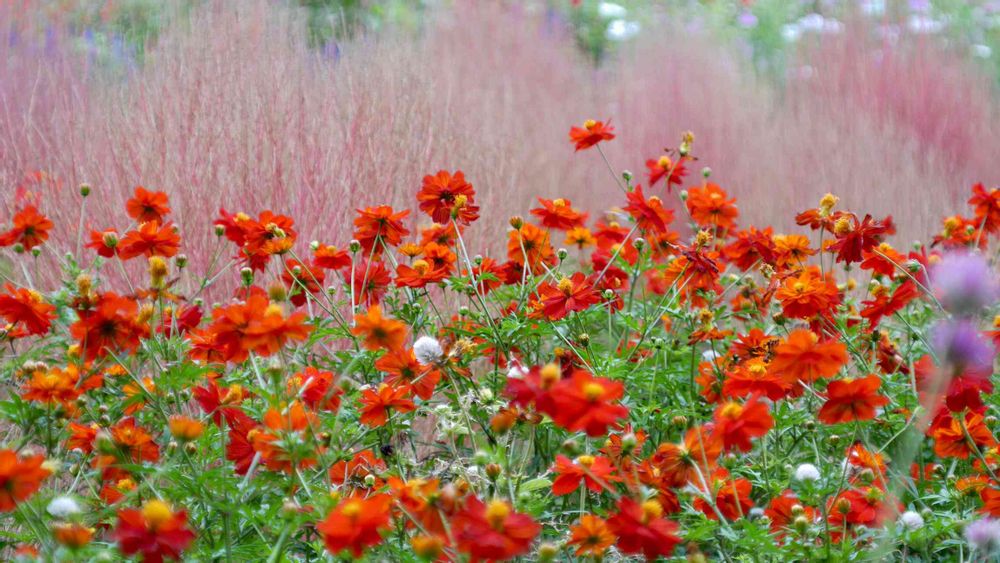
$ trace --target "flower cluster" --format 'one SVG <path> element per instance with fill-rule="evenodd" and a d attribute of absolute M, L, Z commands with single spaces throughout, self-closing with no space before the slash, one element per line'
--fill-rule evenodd
<path fill-rule="evenodd" d="M 783 560 L 831 560 L 859 553 L 957 559 L 970 548 L 985 556 L 1000 548 L 1000 456 L 993 377 L 1000 326 L 995 244 L 1000 231 L 1000 189 L 973 186 L 969 216 L 949 216 L 930 246 L 894 249 L 895 220 L 844 210 L 833 194 L 794 216 L 797 233 L 744 224 L 736 200 L 705 171 L 693 180 L 694 136 L 685 132 L 676 147 L 647 162 L 646 188 L 602 159 L 622 193 L 621 206 L 594 218 L 568 200 L 539 198 L 528 219 L 511 217 L 500 255 L 471 255 L 464 237 L 481 220 L 476 189 L 462 171 L 441 170 L 417 182 L 415 210 L 380 205 L 357 209 L 352 240 L 302 243 L 293 218 L 267 209 L 251 214 L 221 210 L 214 224 L 220 250 L 205 273 L 191 273 L 167 193 L 136 187 L 124 210 L 126 229 L 81 222 L 79 253 L 58 253 L 40 202 L 18 208 L 0 239 L 13 262 L 0 293 L 6 391 L 0 412 L 11 431 L 0 455 L 0 509 L 16 542 L 4 555 L 40 560 L 132 556 L 142 559 L 313 559 L 328 555 L 383 560 L 470 561 L 685 557 L 693 562 L 752 553 Z M 610 122 L 588 121 L 568 134 L 576 151 L 596 149 L 615 138 Z M 38 288 L 32 275 L 46 255 L 60 262 L 67 281 L 56 288 Z"/>

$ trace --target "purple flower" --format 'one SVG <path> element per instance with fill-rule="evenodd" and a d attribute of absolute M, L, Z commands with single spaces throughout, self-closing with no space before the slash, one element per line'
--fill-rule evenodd
<path fill-rule="evenodd" d="M 987 377 L 992 373 L 993 360 L 995 355 L 995 351 L 992 345 L 982 334 L 973 323 L 967 320 L 943 320 L 938 322 L 932 330 L 931 342 L 940 363 L 952 370 L 955 375 L 963 374 Z"/>
<path fill-rule="evenodd" d="M 989 518 L 983 518 L 972 523 L 967 526 L 964 533 L 967 540 L 974 548 L 988 553 L 996 550 L 1000 543 L 1000 520 Z"/>
<path fill-rule="evenodd" d="M 947 255 L 931 269 L 931 283 L 934 294 L 948 311 L 959 316 L 976 316 L 995 302 L 1000 291 L 997 281 L 997 274 L 979 253 L 955 252 Z"/>
<path fill-rule="evenodd" d="M 737 22 L 740 27 L 748 29 L 756 27 L 758 23 L 758 17 L 749 10 L 744 10 L 737 16 Z"/>

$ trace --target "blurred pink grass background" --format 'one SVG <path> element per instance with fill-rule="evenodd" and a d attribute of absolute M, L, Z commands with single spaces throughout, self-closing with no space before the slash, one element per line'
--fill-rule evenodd
<path fill-rule="evenodd" d="M 930 238 L 943 216 L 959 211 L 971 182 L 1000 182 L 1000 141 L 995 94 L 986 79 L 946 52 L 915 40 L 889 45 L 870 39 L 866 28 L 852 25 L 842 37 L 824 38 L 803 50 L 792 79 L 781 93 L 753 78 L 745 61 L 713 39 L 668 27 L 646 30 L 638 42 L 624 47 L 615 62 L 594 71 L 578 56 L 569 38 L 538 13 L 468 2 L 436 15 L 418 37 L 401 34 L 346 43 L 339 61 L 324 58 L 306 47 L 301 23 L 293 13 L 266 2 L 210 5 L 162 36 L 142 67 L 122 78 L 92 67 L 57 34 L 43 47 L 24 41 L 0 41 L 0 181 L 6 195 L 33 170 L 45 170 L 59 180 L 39 186 L 43 211 L 57 219 L 56 250 L 72 249 L 79 212 L 78 183 L 95 186 L 86 216 L 89 228 L 125 227 L 123 205 L 136 184 L 167 191 L 194 267 L 203 266 L 215 245 L 210 225 L 219 208 L 254 213 L 265 208 L 293 216 L 303 239 L 343 245 L 349 239 L 354 208 L 383 203 L 412 208 L 422 175 L 444 168 L 464 170 L 477 189 L 485 218 L 470 234 L 474 246 L 500 251 L 504 219 L 534 207 L 535 197 L 569 197 L 576 205 L 598 213 L 622 199 L 597 152 L 574 154 L 566 131 L 587 118 L 611 118 L 620 136 L 606 146 L 611 163 L 645 181 L 645 160 L 676 144 L 683 129 L 695 131 L 698 162 L 688 182 L 698 182 L 697 169 L 710 165 L 714 179 L 739 199 L 743 225 L 774 224 L 778 230 L 793 228 L 793 215 L 833 191 L 855 212 L 892 213 L 901 227 L 899 242 Z M 0 220 L 7 221 L 15 203 L 4 196 Z M 428 223 L 415 215 L 413 227 Z"/>

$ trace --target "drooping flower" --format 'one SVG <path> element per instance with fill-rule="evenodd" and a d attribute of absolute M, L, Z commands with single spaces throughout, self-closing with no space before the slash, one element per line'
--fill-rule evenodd
<path fill-rule="evenodd" d="M 537 274 L 542 272 L 546 266 L 552 266 L 555 262 L 555 253 L 551 245 L 549 232 L 539 228 L 529 223 L 524 223 L 519 229 L 510 230 L 507 248 L 509 259 L 523 268 L 529 269 L 532 273 Z"/>
<path fill-rule="evenodd" d="M 994 187 L 987 190 L 980 182 L 971 187 L 972 195 L 968 201 L 968 204 L 973 207 L 976 222 L 982 225 L 984 230 L 990 233 L 995 233 L 1000 231 L 1000 188 Z"/>
<path fill-rule="evenodd" d="M 733 477 L 724 469 L 718 467 L 708 479 L 707 485 L 710 490 L 704 491 L 708 498 L 696 497 L 693 505 L 709 518 L 714 520 L 719 518 L 716 509 L 726 520 L 734 520 L 746 517 L 753 506 L 753 502 L 750 496 L 752 486 L 749 480 L 741 477 Z M 703 488 L 699 482 L 699 488 Z"/>
<path fill-rule="evenodd" d="M 387 494 L 376 494 L 367 497 L 353 496 L 341 501 L 316 528 L 322 538 L 327 549 L 335 555 L 345 550 L 350 550 L 354 557 L 361 557 L 365 549 L 377 545 L 383 541 L 382 533 L 391 528 L 391 511 L 392 497 Z"/>
<path fill-rule="evenodd" d="M 663 234 L 667 232 L 668 226 L 673 220 L 673 211 L 664 208 L 661 200 L 656 195 L 646 199 L 640 185 L 626 195 L 629 205 L 624 208 L 635 220 L 640 229 L 651 232 Z"/>
<path fill-rule="evenodd" d="M 182 552 L 195 540 L 195 535 L 187 525 L 187 514 L 183 510 L 175 512 L 167 503 L 159 500 L 150 500 L 144 504 L 141 510 L 131 509 L 123 509 L 118 512 L 118 523 L 112 534 L 112 538 L 117 541 L 122 552 L 127 555 L 141 554 L 143 562 L 158 563 L 165 558 L 180 559 Z"/>
<path fill-rule="evenodd" d="M 885 236 L 895 234 L 895 229 L 891 215 L 880 221 L 873 219 L 871 215 L 866 215 L 863 220 L 859 222 L 856 216 L 848 212 L 836 220 L 833 226 L 833 232 L 836 238 L 825 250 L 836 253 L 836 262 L 854 263 L 861 262 L 865 251 L 869 251 L 883 241 Z"/>
<path fill-rule="evenodd" d="M 570 139 L 575 145 L 575 151 L 583 150 L 594 146 L 603 141 L 609 141 L 614 139 L 613 128 L 610 124 L 610 120 L 606 123 L 589 119 L 584 122 L 583 128 L 572 126 L 569 135 Z"/>

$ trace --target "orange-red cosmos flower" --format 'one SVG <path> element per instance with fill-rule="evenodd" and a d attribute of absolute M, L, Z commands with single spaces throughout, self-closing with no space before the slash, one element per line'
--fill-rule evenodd
<path fill-rule="evenodd" d="M 340 400 L 343 390 L 336 385 L 336 375 L 329 371 L 322 370 L 309 366 L 290 377 L 287 386 L 289 391 L 299 398 L 305 405 L 314 410 L 336 411 L 340 405 Z"/>
<path fill-rule="evenodd" d="M 25 250 L 30 250 L 42 244 L 48 239 L 50 230 L 54 227 L 54 223 L 44 215 L 40 214 L 34 205 L 28 205 L 13 215 L 13 225 L 11 229 L 0 234 L 0 247 L 4 247 L 21 244 Z"/>
<path fill-rule="evenodd" d="M 972 446 L 982 449 L 996 446 L 997 442 L 989 428 L 985 425 L 982 414 L 971 412 L 964 413 L 942 413 L 933 423 L 928 432 L 934 441 L 934 452 L 938 457 L 949 458 L 967 459 L 973 453 Z"/>
<path fill-rule="evenodd" d="M 313 251 L 313 264 L 317 267 L 332 270 L 338 270 L 350 266 L 351 258 L 347 251 L 331 245 L 321 245 Z"/>
<path fill-rule="evenodd" d="M 593 556 L 599 559 L 615 541 L 615 535 L 611 533 L 605 520 L 591 514 L 584 514 L 577 524 L 570 526 L 570 538 L 566 544 L 575 547 L 575 556 Z"/>
<path fill-rule="evenodd" d="M 667 155 L 663 155 L 656 160 L 648 159 L 645 164 L 648 170 L 649 174 L 648 184 L 651 189 L 654 185 L 662 179 L 666 177 L 666 184 L 668 193 L 674 185 L 680 186 L 688 172 L 685 165 L 686 157 L 680 157 L 676 162 Z"/>
<path fill-rule="evenodd" d="M 147 257 L 154 256 L 171 257 L 177 254 L 180 247 L 180 237 L 175 231 L 171 223 L 161 225 L 155 222 L 141 223 L 137 230 L 129 231 L 119 242 L 117 247 L 118 255 L 123 261 L 142 255 Z"/>
<path fill-rule="evenodd" d="M 774 245 L 775 259 L 775 267 L 780 269 L 793 268 L 802 268 L 804 260 L 816 253 L 815 249 L 811 248 L 811 244 L 807 236 L 799 234 L 779 234 L 772 237 Z"/>
<path fill-rule="evenodd" d="M 410 231 L 406 229 L 402 221 L 411 213 L 408 209 L 396 213 L 390 206 L 382 205 L 357 210 L 358 215 L 354 220 L 355 227 L 354 238 L 360 242 L 362 250 L 367 254 L 378 256 L 382 253 L 382 245 L 393 246 L 398 246 Z"/>
<path fill-rule="evenodd" d="M 351 459 L 338 461 L 331 466 L 328 473 L 332 484 L 337 485 L 342 485 L 354 488 L 376 489 L 384 486 L 384 481 L 377 476 L 387 468 L 384 461 L 376 457 L 371 449 L 358 451 Z M 370 474 L 374 479 L 371 487 L 365 483 L 366 479 Z"/>
<path fill-rule="evenodd" d="M 617 538 L 617 546 L 621 552 L 629 555 L 641 553 L 649 562 L 661 557 L 669 557 L 681 540 L 678 536 L 679 526 L 675 523 L 662 517 L 663 506 L 657 500 L 648 500 L 640 504 L 624 496 L 617 503 L 618 512 L 606 520 L 610 530 Z"/>
<path fill-rule="evenodd" d="M 380 303 L 392 280 L 389 270 L 380 260 L 372 260 L 362 259 L 357 262 L 353 269 L 343 269 L 344 279 L 352 286 L 355 304 L 367 306 Z"/>
<path fill-rule="evenodd" d="M 821 378 L 833 377 L 848 361 L 846 344 L 831 340 L 821 342 L 815 333 L 807 329 L 799 328 L 792 331 L 787 338 L 775 347 L 773 357 L 769 367 L 772 373 L 781 377 L 788 383 L 793 385 L 801 382 L 810 384 Z"/>
<path fill-rule="evenodd" d="M 58 522 L 52 525 L 53 538 L 61 545 L 65 546 L 71 550 L 77 550 L 89 544 L 93 538 L 95 530 L 84 525 L 76 523 Z"/>
<path fill-rule="evenodd" d="M 702 512 L 710 519 L 715 520 L 719 518 L 716 509 L 726 520 L 734 520 L 746 517 L 753 506 L 753 502 L 750 497 L 752 485 L 746 478 L 732 478 L 725 469 L 719 468 L 708 478 L 709 491 L 704 491 L 713 503 L 700 496 L 696 497 L 694 503 L 695 508 Z M 698 488 L 703 488 L 700 484 Z"/>
<path fill-rule="evenodd" d="M 776 247 L 772 237 L 772 230 L 769 226 L 761 231 L 751 225 L 747 230 L 738 231 L 734 240 L 723 249 L 723 256 L 731 263 L 741 270 L 746 271 L 758 264 L 773 264 L 776 259 Z"/>
<path fill-rule="evenodd" d="M 735 204 L 735 198 L 729 199 L 727 193 L 720 187 L 713 183 L 708 183 L 703 187 L 694 187 L 688 190 L 688 197 L 686 204 L 693 220 L 700 226 L 727 230 L 735 227 L 735 220 L 738 216 L 738 210 Z"/>
<path fill-rule="evenodd" d="M 104 356 L 110 351 L 126 350 L 131 351 L 138 347 L 141 339 L 148 338 L 151 332 L 148 324 L 141 319 L 138 305 L 131 299 L 119 296 L 111 291 L 98 296 L 91 309 L 78 311 L 79 319 L 70 326 L 70 334 L 78 340 L 86 358 L 90 360 Z"/>
<path fill-rule="evenodd" d="M 831 527 L 843 529 L 844 525 L 859 525 L 869 527 L 879 527 L 896 516 L 901 505 L 888 497 L 885 491 L 875 486 L 850 489 L 830 499 L 828 506 L 828 517 Z"/>
<path fill-rule="evenodd" d="M 881 385 L 881 379 L 876 375 L 870 375 L 863 378 L 838 380 L 830 382 L 825 393 L 826 399 L 817 416 L 820 421 L 829 424 L 835 424 L 859 420 L 869 420 L 875 417 L 876 409 L 889 403 L 889 399 L 877 393 Z"/>
<path fill-rule="evenodd" d="M 817 514 L 816 508 L 806 505 L 791 489 L 787 489 L 778 496 L 774 496 L 763 513 L 770 519 L 770 528 L 772 532 L 783 536 L 785 530 L 791 526 L 797 516 L 795 506 L 801 507 L 801 514 L 810 523 L 815 521 Z"/>
<path fill-rule="evenodd" d="M 441 282 L 448 278 L 449 270 L 442 268 L 438 269 L 434 269 L 428 261 L 423 259 L 417 259 L 411 265 L 399 264 L 397 268 L 395 284 L 400 287 L 422 288 L 428 284 Z"/>
<path fill-rule="evenodd" d="M 288 259 L 282 272 L 282 280 L 290 292 L 289 302 L 298 307 L 305 304 L 309 294 L 315 294 L 323 290 L 325 275 L 324 271 L 315 264 L 303 263 L 297 260 Z"/>
<path fill-rule="evenodd" d="M 767 363 L 757 357 L 737 366 L 728 372 L 723 385 L 722 393 L 727 397 L 744 397 L 750 395 L 764 395 L 773 401 L 784 397 L 788 394 L 792 387 L 789 382 L 769 371 Z"/>
<path fill-rule="evenodd" d="M 16 288 L 9 283 L 4 285 L 4 293 L 0 293 L 0 315 L 15 328 L 23 328 L 24 333 L 30 335 L 38 335 L 47 333 L 51 325 L 52 320 L 56 319 L 55 306 L 48 304 L 38 292 L 27 288 Z"/>
<path fill-rule="evenodd" d="M 453 174 L 441 169 L 436 174 L 424 176 L 422 187 L 417 193 L 417 198 L 420 210 L 428 214 L 434 222 L 442 224 L 450 223 L 453 216 L 458 223 L 467 225 L 478 218 L 478 206 L 474 205 L 475 191 L 471 183 L 467 182 L 462 171 L 457 171 Z"/>
<path fill-rule="evenodd" d="M 532 541 L 541 532 L 541 527 L 528 515 L 516 512 L 506 501 L 492 500 L 487 505 L 471 494 L 466 500 L 464 506 L 452 519 L 451 527 L 459 550 L 469 555 L 474 563 L 483 560 L 503 560 L 526 554 L 530 549 Z"/>
<path fill-rule="evenodd" d="M 81 382 L 79 370 L 76 366 L 70 365 L 63 369 L 56 367 L 45 369 L 40 369 L 33 371 L 30 377 L 25 383 L 22 399 L 52 405 L 63 405 L 71 414 L 75 407 L 72 403 L 86 391 L 100 386 L 102 379 L 99 375 Z"/>
<path fill-rule="evenodd" d="M 335 555 L 349 549 L 354 557 L 361 557 L 364 550 L 382 542 L 382 533 L 391 528 L 391 512 L 392 496 L 387 494 L 377 494 L 366 497 L 352 496 L 341 501 L 316 528 L 322 537 L 327 549 Z"/>
<path fill-rule="evenodd" d="M 409 386 L 415 395 L 424 400 L 429 400 L 441 378 L 441 372 L 432 366 L 422 364 L 417 359 L 412 348 L 407 349 L 397 348 L 386 353 L 376 361 L 375 368 L 387 374 L 384 383 L 393 386 Z"/>
<path fill-rule="evenodd" d="M 973 207 L 976 222 L 979 223 L 986 232 L 993 233 L 1000 231 L 1000 188 L 994 187 L 987 190 L 980 182 L 971 187 L 972 195 L 968 201 L 968 204 Z"/>
<path fill-rule="evenodd" d="M 40 487 L 41 481 L 50 475 L 50 470 L 41 467 L 45 460 L 43 456 L 37 455 L 21 457 L 13 450 L 0 450 L 0 512 L 10 512 L 14 510 L 17 504 L 30 498 Z"/>
<path fill-rule="evenodd" d="M 211 337 L 210 349 L 217 351 L 223 361 L 238 363 L 245 361 L 251 351 L 263 356 L 269 356 L 277 352 L 289 342 L 305 340 L 312 328 L 304 323 L 306 316 L 304 312 L 294 313 L 286 318 L 279 305 L 270 303 L 266 295 L 258 290 L 250 294 L 245 302 L 217 308 L 212 311 L 213 322 L 203 330 Z M 207 359 L 212 355 L 204 351 L 199 352 L 191 351 L 195 359 Z M 198 338 L 202 331 L 192 331 L 188 338 Z"/>
<path fill-rule="evenodd" d="M 280 410 L 271 407 L 263 416 L 263 428 L 250 431 L 248 435 L 248 441 L 255 451 L 259 453 L 265 465 L 269 470 L 283 472 L 291 474 L 298 469 L 313 467 L 316 463 L 314 447 L 306 450 L 290 447 L 290 445 L 306 442 L 316 423 L 316 414 L 306 409 L 300 401 L 293 401 L 286 409 Z"/>
<path fill-rule="evenodd" d="M 763 436 L 774 426 L 774 421 L 769 412 L 767 405 L 762 403 L 757 397 L 753 397 L 742 405 L 735 402 L 729 402 L 722 404 L 716 408 L 713 414 L 715 425 L 712 432 L 721 440 L 724 450 L 738 449 L 748 453 L 752 448 L 751 439 Z"/>
<path fill-rule="evenodd" d="M 609 141 L 614 139 L 613 128 L 610 124 L 610 119 L 606 125 L 604 122 L 589 119 L 584 122 L 583 128 L 572 126 L 569 135 L 571 142 L 575 144 L 575 150 L 577 151 L 589 148 L 603 141 Z"/>
<path fill-rule="evenodd" d="M 245 261 L 252 270 L 263 272 L 272 255 L 282 254 L 290 250 L 297 237 L 293 220 L 287 216 L 276 214 L 268 210 L 262 211 L 256 220 L 243 213 L 230 214 L 224 209 L 220 209 L 220 218 L 215 221 L 215 225 L 223 228 L 225 236 L 240 248 L 238 258 Z"/>
<path fill-rule="evenodd" d="M 238 384 L 233 384 L 221 390 L 216 382 L 217 377 L 212 377 L 211 373 L 204 385 L 193 388 L 193 396 L 206 414 L 211 416 L 213 421 L 217 426 L 221 426 L 223 419 L 232 424 L 239 421 L 249 422 L 249 418 L 239 407 L 240 403 L 246 398 L 246 394 L 242 386 Z"/>
<path fill-rule="evenodd" d="M 538 296 L 537 311 L 548 320 L 556 320 L 564 318 L 571 312 L 577 312 L 585 310 L 591 306 L 600 302 L 601 297 L 588 278 L 581 272 L 575 272 L 571 278 L 563 278 L 557 285 L 546 281 L 537 288 Z"/>
<path fill-rule="evenodd" d="M 195 538 L 195 534 L 188 528 L 186 511 L 174 512 L 168 504 L 159 500 L 150 500 L 144 504 L 141 510 L 131 509 L 123 509 L 118 512 L 118 524 L 110 536 L 117 541 L 122 552 L 127 555 L 140 554 L 143 562 L 158 563 L 165 558 L 180 559 L 182 553 Z"/>
<path fill-rule="evenodd" d="M 143 428 L 137 425 L 134 418 L 128 417 L 120 421 L 109 429 L 111 439 L 116 449 L 116 457 L 104 457 L 95 459 L 95 466 L 106 466 L 114 463 L 119 459 L 127 463 L 140 463 L 144 461 L 153 462 L 158 461 L 160 457 L 159 447 L 150 434 Z"/>
<path fill-rule="evenodd" d="M 588 216 L 587 212 L 582 212 L 572 206 L 572 202 L 568 199 L 561 198 L 550 200 L 538 197 L 538 200 L 542 207 L 531 209 L 531 214 L 539 218 L 543 227 L 567 231 L 576 228 L 582 228 Z"/>
<path fill-rule="evenodd" d="M 651 196 L 647 201 L 640 185 L 626 195 L 629 205 L 624 208 L 635 220 L 640 229 L 651 232 L 662 234 L 667 233 L 668 225 L 674 220 L 673 211 L 664 208 L 661 200 L 656 196 Z"/>
<path fill-rule="evenodd" d="M 533 274 L 537 274 L 543 271 L 545 265 L 554 265 L 556 256 L 550 242 L 549 232 L 539 228 L 529 223 L 525 223 L 520 228 L 510 231 L 508 243 L 508 258 L 513 262 L 523 267 L 527 266 Z"/>
<path fill-rule="evenodd" d="M 723 287 L 718 283 L 720 270 L 716 261 L 719 257 L 718 252 L 707 252 L 699 251 L 686 251 L 669 262 L 662 272 L 648 270 L 647 279 L 653 292 L 659 294 L 664 294 L 672 288 L 680 294 L 682 301 L 688 301 L 695 306 L 704 306 L 708 303 L 701 293 L 706 292 L 722 293 Z"/>
<path fill-rule="evenodd" d="M 800 272 L 785 279 L 775 296 L 781 302 L 784 315 L 791 318 L 809 319 L 829 310 L 835 305 L 839 303 L 839 293 L 835 282 L 830 274 L 823 275 L 818 266 L 810 266 Z"/>
<path fill-rule="evenodd" d="M 598 378 L 583 370 L 575 370 L 570 377 L 559 380 L 549 391 L 550 407 L 543 412 L 552 418 L 555 424 L 572 432 L 583 431 L 589 436 L 594 437 L 606 435 L 609 427 L 617 427 L 621 419 L 627 417 L 628 409 L 619 403 L 624 394 L 623 383 L 605 378 Z"/>
<path fill-rule="evenodd" d="M 198 420 L 184 415 L 171 415 L 168 420 L 168 427 L 172 437 L 182 442 L 188 442 L 197 439 L 204 432 L 205 424 Z"/>
<path fill-rule="evenodd" d="M 136 186 L 133 197 L 126 201 L 126 210 L 129 216 L 139 223 L 151 222 L 162 223 L 165 216 L 170 213 L 169 201 L 166 193 L 161 191 L 152 192 L 147 190 L 141 186 Z"/>
<path fill-rule="evenodd" d="M 864 252 L 870 250 L 882 242 L 885 236 L 894 234 L 896 230 L 890 215 L 881 221 L 874 220 L 870 215 L 866 215 L 860 223 L 854 214 L 845 214 L 834 222 L 833 230 L 836 240 L 825 249 L 831 252 L 836 252 L 836 262 L 854 263 L 862 261 Z"/>
<path fill-rule="evenodd" d="M 551 471 L 556 474 L 552 487 L 553 494 L 557 496 L 565 495 L 577 491 L 582 481 L 589 490 L 600 493 L 605 487 L 618 480 L 614 474 L 615 468 L 607 457 L 600 456 L 582 455 L 572 460 L 563 455 L 558 454 Z"/>
<path fill-rule="evenodd" d="M 372 350 L 385 349 L 392 350 L 402 348 L 407 335 L 407 328 L 405 324 L 395 319 L 383 317 L 381 307 L 373 304 L 364 314 L 355 315 L 355 326 L 352 330 L 353 335 L 361 337 L 365 348 Z"/>
<path fill-rule="evenodd" d="M 117 231 L 113 229 L 108 229 L 103 231 L 92 230 L 89 236 L 90 240 L 84 247 L 94 249 L 99 256 L 106 258 L 111 258 L 117 255 L 120 238 Z"/>
<path fill-rule="evenodd" d="M 660 444 L 656 451 L 650 459 L 650 463 L 659 470 L 662 482 L 666 486 L 679 488 L 691 483 L 697 483 L 699 473 L 705 474 L 714 467 L 716 462 L 722 451 L 722 443 L 717 434 L 713 433 L 711 426 L 696 426 L 685 433 L 683 443 L 679 445 L 671 443 Z"/>
<path fill-rule="evenodd" d="M 377 427 L 384 425 L 388 420 L 390 410 L 400 413 L 412 412 L 416 407 L 414 403 L 409 397 L 411 391 L 410 387 L 403 385 L 394 387 L 383 383 L 375 390 L 369 388 L 364 390 L 359 400 L 361 405 L 359 422 L 368 426 Z"/>

